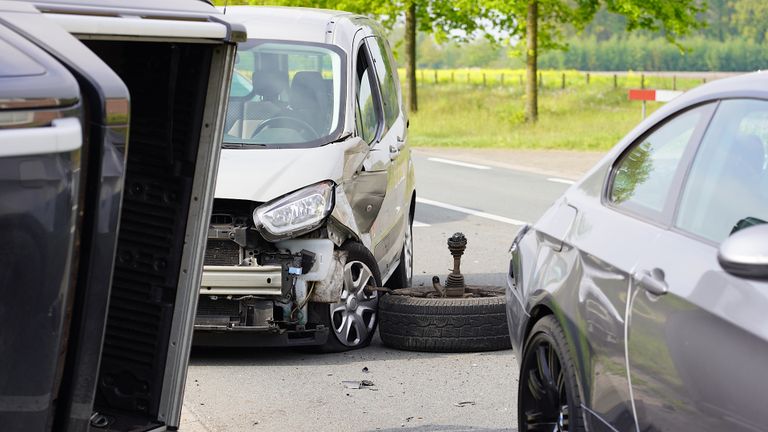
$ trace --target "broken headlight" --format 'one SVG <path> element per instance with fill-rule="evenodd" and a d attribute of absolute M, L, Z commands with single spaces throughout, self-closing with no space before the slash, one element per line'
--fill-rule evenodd
<path fill-rule="evenodd" d="M 303 234 L 317 228 L 333 210 L 334 202 L 334 183 L 330 181 L 325 181 L 304 188 L 267 203 L 255 209 L 253 215 L 256 226 L 268 240 L 295 236 Z"/>

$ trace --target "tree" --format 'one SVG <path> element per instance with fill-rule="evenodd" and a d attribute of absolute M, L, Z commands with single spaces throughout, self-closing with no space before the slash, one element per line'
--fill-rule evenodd
<path fill-rule="evenodd" d="M 768 20 L 765 19 L 768 15 L 768 3 L 764 0 L 741 0 L 733 3 L 733 14 L 731 18 L 733 24 L 738 30 L 739 34 L 749 40 L 752 40 L 760 44 L 764 43 L 768 34 Z"/>
<path fill-rule="evenodd" d="M 416 112 L 418 108 L 416 77 L 416 37 L 417 31 L 433 34 L 441 41 L 450 38 L 462 40 L 475 33 L 483 22 L 485 10 L 477 0 L 303 0 L 230 0 L 228 4 L 274 5 L 285 6 L 299 6 L 342 10 L 376 17 L 387 26 L 391 28 L 400 18 L 405 21 L 405 34 L 406 104 L 410 112 Z M 215 0 L 221 6 L 227 0 Z"/>
<path fill-rule="evenodd" d="M 602 6 L 609 12 L 621 15 L 626 19 L 626 31 L 641 29 L 661 32 L 668 41 L 675 43 L 678 37 L 688 34 L 692 29 L 701 28 L 704 24 L 697 20 L 697 14 L 704 10 L 697 0 L 654 1 L 642 0 L 486 0 L 485 5 L 489 9 L 488 14 L 494 18 L 494 24 L 499 28 L 507 31 L 519 40 L 525 40 L 525 50 L 527 75 L 526 96 L 526 119 L 530 122 L 536 122 L 538 115 L 538 96 L 537 63 L 540 50 L 556 48 L 561 49 L 567 48 L 563 41 L 563 29 L 570 25 L 578 31 L 582 30 L 594 17 Z M 751 0 L 758 3 L 764 0 Z"/>

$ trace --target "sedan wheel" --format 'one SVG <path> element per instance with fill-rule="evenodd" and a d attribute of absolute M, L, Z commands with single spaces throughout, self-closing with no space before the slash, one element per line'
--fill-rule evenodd
<path fill-rule="evenodd" d="M 526 344 L 520 371 L 519 390 L 519 431 L 541 431 L 552 432 L 581 431 L 585 430 L 580 403 L 580 394 L 573 363 L 569 356 L 563 330 L 552 316 L 547 316 L 536 323 Z"/>

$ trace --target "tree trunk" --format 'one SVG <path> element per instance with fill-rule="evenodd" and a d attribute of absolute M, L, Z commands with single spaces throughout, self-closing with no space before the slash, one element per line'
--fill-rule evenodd
<path fill-rule="evenodd" d="M 408 112 L 413 113 L 418 111 L 417 85 L 416 78 L 416 0 L 412 0 L 408 4 L 405 15 L 405 45 L 406 67 L 406 97 Z"/>
<path fill-rule="evenodd" d="M 538 120 L 538 97 L 537 74 L 537 61 L 538 49 L 537 45 L 538 29 L 538 0 L 529 0 L 527 13 L 526 30 L 527 35 L 526 50 L 526 69 L 527 73 L 525 117 L 527 122 L 534 123 Z"/>

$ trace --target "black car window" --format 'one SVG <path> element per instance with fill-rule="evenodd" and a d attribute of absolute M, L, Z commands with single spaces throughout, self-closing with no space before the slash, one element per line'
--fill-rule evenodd
<path fill-rule="evenodd" d="M 369 144 L 373 143 L 377 136 L 380 129 L 381 110 L 377 98 L 374 73 L 369 60 L 364 43 L 359 50 L 356 65 L 357 90 L 356 99 L 356 124 L 359 135 Z"/>
<path fill-rule="evenodd" d="M 766 143 L 768 139 L 768 102 L 755 100 L 726 100 L 720 104 L 699 148 L 687 180 L 676 220 L 677 227 L 717 243 L 721 242 L 733 232 L 751 225 L 768 222 L 768 173 L 766 157 Z"/>
<path fill-rule="evenodd" d="M 622 157 L 616 165 L 608 196 L 611 203 L 621 208 L 652 218 L 660 216 L 663 212 L 683 156 L 705 112 L 704 106 L 687 111 L 673 118 L 634 144 Z"/>
<path fill-rule="evenodd" d="M 387 48 L 386 41 L 379 37 L 367 38 L 369 48 L 373 59 L 379 84 L 382 94 L 385 122 L 387 130 L 395 121 L 400 113 L 399 99 L 398 95 L 397 70 L 393 60 Z"/>

